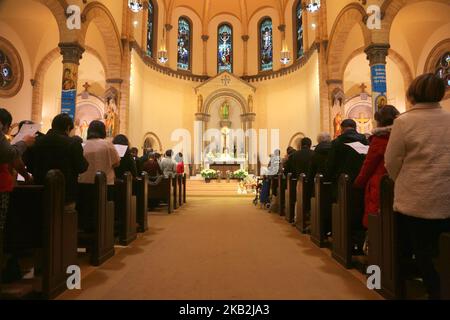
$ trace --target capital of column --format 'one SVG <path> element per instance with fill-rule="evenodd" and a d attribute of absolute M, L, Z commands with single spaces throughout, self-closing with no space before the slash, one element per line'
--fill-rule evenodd
<path fill-rule="evenodd" d="M 106 83 L 109 84 L 121 84 L 123 83 L 123 79 L 117 78 L 114 79 L 114 78 L 110 79 L 106 79 Z"/>
<path fill-rule="evenodd" d="M 202 34 L 201 39 L 205 42 L 209 40 L 209 36 L 207 35 L 203 35 Z"/>
<path fill-rule="evenodd" d="M 80 45 L 79 43 L 75 42 L 71 43 L 59 43 L 58 46 L 60 48 L 60 52 L 63 57 L 63 63 L 70 63 L 79 65 L 79 61 L 82 57 L 83 52 L 84 54 L 85 48 Z"/>
<path fill-rule="evenodd" d="M 255 113 L 244 113 L 246 114 L 242 114 L 241 117 L 242 121 L 245 122 L 251 123 L 255 121 L 256 115 Z"/>
<path fill-rule="evenodd" d="M 165 24 L 165 29 L 168 33 L 169 32 L 172 30 L 173 26 L 170 24 Z"/>
<path fill-rule="evenodd" d="M 209 121 L 210 115 L 205 113 L 196 113 L 195 116 L 196 121 L 200 121 L 205 122 L 205 123 Z"/>
<path fill-rule="evenodd" d="M 366 55 L 367 53 L 367 58 L 370 62 L 370 66 L 377 64 L 386 64 L 386 58 L 388 55 L 388 51 L 391 45 L 387 44 L 370 44 L 365 50 Z"/>
<path fill-rule="evenodd" d="M 249 39 L 249 35 L 242 35 L 242 37 L 241 37 L 244 42 L 247 42 Z"/>
<path fill-rule="evenodd" d="M 329 79 L 327 80 L 326 81 L 327 85 L 342 85 L 343 83 L 343 81 L 339 79 Z"/>

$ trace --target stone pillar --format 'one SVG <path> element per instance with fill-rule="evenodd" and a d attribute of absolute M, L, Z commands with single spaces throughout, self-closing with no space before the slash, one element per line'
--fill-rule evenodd
<path fill-rule="evenodd" d="M 242 115 L 241 116 L 243 124 L 244 122 L 245 134 L 246 134 L 245 141 L 246 148 L 245 153 L 248 154 L 248 169 L 249 173 L 256 174 L 257 168 L 257 162 L 258 158 L 257 153 L 257 137 L 253 135 L 253 124 L 255 120 L 256 114 L 254 113 L 247 113 Z"/>
<path fill-rule="evenodd" d="M 203 35 L 201 36 L 203 43 L 203 75 L 206 76 L 208 71 L 207 70 L 207 45 L 209 38 L 209 36 L 207 35 Z"/>
<path fill-rule="evenodd" d="M 386 59 L 390 45 L 388 44 L 370 44 L 365 50 L 365 52 L 369 61 L 371 70 L 372 96 L 372 101 L 373 111 L 376 112 L 381 107 L 387 104 L 387 97 L 386 95 L 387 91 L 386 82 Z"/>
<path fill-rule="evenodd" d="M 243 74 L 244 76 L 248 75 L 248 43 L 249 37 L 248 35 L 244 35 L 241 37 L 244 43 L 243 44 L 244 50 L 243 55 L 244 59 L 243 70 Z"/>
<path fill-rule="evenodd" d="M 165 33 L 166 49 L 168 53 L 170 60 L 170 53 L 172 52 L 170 47 L 171 43 L 170 32 L 172 30 L 173 26 L 170 24 L 165 24 Z M 176 54 L 177 50 L 174 50 L 175 54 L 174 58 L 173 56 L 175 63 L 175 71 L 177 68 L 177 56 Z M 170 65 L 170 61 L 169 59 L 169 63 Z"/>
<path fill-rule="evenodd" d="M 205 147 L 204 138 L 204 134 L 206 130 L 206 125 L 209 120 L 210 116 L 207 114 L 199 112 L 195 114 L 194 135 L 194 170 L 193 174 L 199 174 L 204 163 L 204 151 Z"/>
<path fill-rule="evenodd" d="M 72 43 L 59 43 L 58 45 L 60 49 L 61 54 L 63 57 L 63 72 L 62 85 L 61 108 L 61 113 L 67 113 L 75 121 L 75 113 L 77 92 L 77 88 L 78 72 L 79 62 L 85 50 L 78 42 L 74 42 Z"/>

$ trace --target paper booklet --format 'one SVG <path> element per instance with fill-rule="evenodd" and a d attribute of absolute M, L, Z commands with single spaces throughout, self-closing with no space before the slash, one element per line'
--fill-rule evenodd
<path fill-rule="evenodd" d="M 352 148 L 357 152 L 360 154 L 362 154 L 366 155 L 368 153 L 369 147 L 359 142 L 356 142 L 352 143 L 346 143 L 346 145 L 350 146 Z"/>
<path fill-rule="evenodd" d="M 40 130 L 41 126 L 40 124 L 25 124 L 14 138 L 11 143 L 11 144 L 15 144 L 23 140 L 24 137 L 28 135 L 34 135 Z"/>
<path fill-rule="evenodd" d="M 122 145 L 114 145 L 116 149 L 116 150 L 121 158 L 124 157 L 125 154 L 128 148 L 128 146 Z"/>

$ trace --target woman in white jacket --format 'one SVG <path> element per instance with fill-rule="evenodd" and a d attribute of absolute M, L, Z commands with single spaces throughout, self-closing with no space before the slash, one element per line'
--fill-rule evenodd
<path fill-rule="evenodd" d="M 450 112 L 445 111 L 438 103 L 444 98 L 446 87 L 444 81 L 433 74 L 424 74 L 413 81 L 408 90 L 407 97 L 413 107 L 395 120 L 385 155 L 385 165 L 390 177 L 395 181 L 395 191 L 394 210 L 400 213 L 400 225 L 412 249 L 429 295 L 430 299 L 438 299 L 440 295 L 440 286 L 439 275 L 433 264 L 433 260 L 439 253 L 439 234 L 450 231 Z"/>

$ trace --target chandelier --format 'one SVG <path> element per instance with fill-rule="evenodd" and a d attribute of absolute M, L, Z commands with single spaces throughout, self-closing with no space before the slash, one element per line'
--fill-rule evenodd
<path fill-rule="evenodd" d="M 136 13 L 140 12 L 143 8 L 143 5 L 142 0 L 128 0 L 128 6 L 131 11 L 135 13 Z"/>
<path fill-rule="evenodd" d="M 320 0 L 310 0 L 310 3 L 306 5 L 306 10 L 311 13 L 317 12 L 320 8 L 321 4 L 320 5 Z"/>

